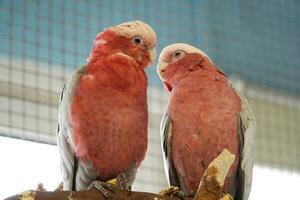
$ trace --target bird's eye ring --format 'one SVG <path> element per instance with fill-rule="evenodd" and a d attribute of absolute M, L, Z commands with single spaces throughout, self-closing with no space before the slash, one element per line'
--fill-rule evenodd
<path fill-rule="evenodd" d="M 135 37 L 134 36 L 132 40 L 134 44 L 141 45 L 143 44 L 143 39 L 141 38 L 142 37 L 136 36 Z"/>
<path fill-rule="evenodd" d="M 177 59 L 178 58 L 182 57 L 184 54 L 184 52 L 180 50 L 176 51 L 175 51 L 173 55 L 173 57 Z"/>

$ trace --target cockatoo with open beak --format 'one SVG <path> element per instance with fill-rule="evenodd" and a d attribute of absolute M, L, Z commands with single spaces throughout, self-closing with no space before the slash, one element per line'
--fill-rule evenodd
<path fill-rule="evenodd" d="M 150 26 L 140 21 L 132 21 L 108 28 L 97 35 L 86 65 L 81 67 L 75 71 L 63 88 L 60 100 L 59 109 L 58 142 L 61 161 L 61 169 L 63 177 L 63 190 L 85 190 L 95 181 L 103 182 L 116 178 L 119 185 L 123 189 L 128 189 L 133 183 L 136 171 L 145 156 L 147 145 L 148 112 L 147 107 L 147 78 L 144 70 L 155 58 L 156 34 Z M 100 185 L 98 189 L 105 192 Z"/>
<path fill-rule="evenodd" d="M 165 171 L 170 185 L 178 186 L 180 190 L 187 194 L 196 192 L 203 174 L 211 161 L 215 158 L 226 148 L 236 156 L 234 162 L 229 171 L 224 184 L 223 191 L 234 196 L 236 200 L 247 200 L 250 192 L 252 177 L 252 172 L 254 160 L 254 138 L 256 127 L 255 120 L 247 100 L 238 93 L 231 85 L 227 77 L 212 61 L 204 52 L 190 45 L 180 43 L 168 46 L 162 50 L 157 68 L 158 73 L 166 88 L 170 93 L 168 108 L 162 120 L 161 125 L 162 147 L 163 147 L 165 162 Z"/>

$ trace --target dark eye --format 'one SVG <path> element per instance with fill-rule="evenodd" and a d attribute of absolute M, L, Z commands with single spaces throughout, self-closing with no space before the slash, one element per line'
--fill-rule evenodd
<path fill-rule="evenodd" d="M 134 43 L 138 45 L 142 45 L 143 43 L 143 39 L 141 37 L 137 36 L 136 36 L 132 39 L 133 43 Z"/>
<path fill-rule="evenodd" d="M 184 52 L 180 50 L 179 50 L 175 52 L 174 51 L 173 57 L 175 58 L 179 58 L 183 56 L 184 54 Z"/>

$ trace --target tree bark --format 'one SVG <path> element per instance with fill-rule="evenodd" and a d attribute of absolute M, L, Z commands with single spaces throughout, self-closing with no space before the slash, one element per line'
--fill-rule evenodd
<path fill-rule="evenodd" d="M 228 194 L 223 194 L 222 191 L 226 177 L 230 168 L 233 163 L 235 159 L 235 155 L 234 155 L 227 150 L 229 149 L 224 149 L 209 165 L 201 179 L 196 195 L 194 200 L 227 200 L 234 199 Z"/>
<path fill-rule="evenodd" d="M 66 191 L 48 192 L 40 191 L 27 191 L 18 195 L 13 196 L 6 199 L 4 200 L 88 200 L 86 199 L 93 200 L 106 200 L 106 198 L 100 193 L 95 189 L 91 189 L 93 190 L 85 191 L 72 192 Z M 129 194 L 129 192 L 117 189 L 114 194 L 112 193 L 108 193 L 110 194 L 109 199 L 114 200 L 169 200 L 179 200 L 179 198 L 175 197 L 162 196 L 155 194 L 151 193 L 139 192 L 131 192 L 131 194 Z M 192 200 L 192 198 L 184 198 L 187 200 Z"/>

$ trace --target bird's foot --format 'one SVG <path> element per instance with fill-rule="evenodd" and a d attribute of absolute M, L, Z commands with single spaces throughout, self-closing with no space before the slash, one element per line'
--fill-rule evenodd
<path fill-rule="evenodd" d="M 125 173 L 121 173 L 116 179 L 116 184 L 118 188 L 124 190 L 128 192 L 128 196 L 132 195 L 131 194 L 132 188 L 130 184 L 128 182 L 128 176 L 127 178 Z"/>
<path fill-rule="evenodd" d="M 122 178 L 118 180 L 117 178 L 111 179 L 105 182 L 107 183 L 115 186 L 115 188 L 123 189 L 124 190 L 128 192 L 128 196 L 132 195 L 131 194 L 132 189 L 131 185 L 127 185 L 126 181 L 123 181 L 127 179 L 121 179 L 124 177 L 120 177 Z"/>
<path fill-rule="evenodd" d="M 184 193 L 184 192 L 177 187 L 175 186 L 170 186 L 169 188 L 161 190 L 158 194 L 162 196 L 178 197 L 183 200 L 185 197 L 189 196 L 191 196 Z"/>
<path fill-rule="evenodd" d="M 87 189 L 90 190 L 94 188 L 98 190 L 106 199 L 109 199 L 110 195 L 109 197 L 109 192 L 111 193 L 115 193 L 116 187 L 113 182 L 109 182 L 112 180 L 110 180 L 106 182 L 104 182 L 96 180 L 91 183 Z"/>
<path fill-rule="evenodd" d="M 131 185 L 125 190 L 128 192 L 128 196 L 130 196 L 132 191 L 132 189 Z"/>

